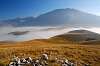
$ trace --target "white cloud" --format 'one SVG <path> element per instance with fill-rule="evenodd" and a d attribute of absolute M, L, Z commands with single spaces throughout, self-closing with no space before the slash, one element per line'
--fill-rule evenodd
<path fill-rule="evenodd" d="M 0 41 L 26 41 L 34 39 L 47 39 L 47 38 L 62 34 L 66 33 L 73 30 L 83 29 L 98 33 L 100 33 L 100 28 L 99 27 L 85 28 L 80 28 L 76 27 L 78 28 L 64 27 L 4 27 L 0 28 Z M 13 35 L 7 33 L 14 32 L 16 31 L 30 31 L 28 33 L 21 35 Z"/>

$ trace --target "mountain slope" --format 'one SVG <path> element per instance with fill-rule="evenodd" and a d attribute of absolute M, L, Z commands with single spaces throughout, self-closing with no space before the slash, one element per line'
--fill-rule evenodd
<path fill-rule="evenodd" d="M 37 19 L 37 22 L 40 22 L 38 23 L 42 22 L 42 25 L 69 25 L 76 26 L 74 25 L 79 26 L 89 26 L 94 25 L 92 26 L 97 26 L 97 23 L 100 21 L 100 17 L 90 14 L 84 12 L 74 9 L 66 8 L 68 9 L 57 9 L 53 11 L 47 13 L 39 16 Z"/>
<path fill-rule="evenodd" d="M 3 24 L 9 24 L 15 26 L 58 26 L 65 25 L 80 26 L 99 26 L 100 22 L 100 17 L 98 16 L 83 12 L 75 9 L 67 8 L 65 9 L 57 9 L 47 13 L 41 15 L 35 18 L 33 17 L 19 18 L 12 19 L 4 20 L 0 22 L 0 26 L 1 24 L 5 25 Z"/>
<path fill-rule="evenodd" d="M 98 40 L 99 42 L 100 39 L 100 35 L 96 33 L 90 31 L 84 30 L 73 30 L 75 31 L 71 31 L 65 34 L 59 35 L 52 37 L 49 39 L 48 40 L 48 41 L 57 43 L 61 42 L 59 43 L 66 43 L 69 42 L 67 43 L 72 42 L 70 43 L 75 42 L 81 43 L 84 42 L 97 41 Z"/>
<path fill-rule="evenodd" d="M 33 26 L 35 22 L 35 18 L 33 17 L 26 17 L 24 18 L 18 18 L 5 20 L 1 21 L 0 24 L 3 25 L 1 24 L 5 25 L 18 26 Z"/>

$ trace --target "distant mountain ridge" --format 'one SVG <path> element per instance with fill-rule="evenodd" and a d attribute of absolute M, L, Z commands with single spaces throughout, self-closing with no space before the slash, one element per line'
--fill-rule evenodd
<path fill-rule="evenodd" d="M 0 25 L 5 25 L 20 26 L 58 26 L 65 25 L 80 26 L 100 26 L 99 23 L 100 25 L 100 17 L 98 16 L 83 12 L 76 9 L 67 8 L 65 9 L 57 9 L 47 13 L 41 15 L 35 18 L 36 17 L 29 17 L 23 18 L 19 18 L 4 20 L 0 21 Z"/>

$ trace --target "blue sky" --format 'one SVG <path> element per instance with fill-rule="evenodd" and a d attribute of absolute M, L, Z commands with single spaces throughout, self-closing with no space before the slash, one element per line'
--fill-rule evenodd
<path fill-rule="evenodd" d="M 37 16 L 43 13 L 51 11 L 55 9 L 71 8 L 72 8 L 76 9 L 90 13 L 92 13 L 100 16 L 100 0 L 0 0 L 0 20 L 18 17 L 22 17 L 33 16 Z"/>

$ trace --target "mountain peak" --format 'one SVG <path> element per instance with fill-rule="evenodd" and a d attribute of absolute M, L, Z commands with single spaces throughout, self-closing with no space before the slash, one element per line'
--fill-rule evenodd
<path fill-rule="evenodd" d="M 75 30 L 68 32 L 69 33 L 93 33 L 91 31 L 85 30 Z"/>
<path fill-rule="evenodd" d="M 53 11 L 58 12 L 63 12 L 61 11 L 70 12 L 80 12 L 82 11 L 72 8 L 67 8 L 63 9 L 56 9 L 50 12 L 55 12 Z"/>
<path fill-rule="evenodd" d="M 68 25 L 81 27 L 80 26 L 82 27 L 85 26 L 91 26 L 96 27 L 100 25 L 100 17 L 98 16 L 93 15 L 88 13 L 83 12 L 79 10 L 71 8 L 67 8 L 63 9 L 57 9 L 41 15 L 35 18 L 33 17 L 19 18 L 13 19 L 5 20 L 1 22 L 0 23 L 0 24 L 4 23 L 2 24 L 9 24 L 19 26 L 61 26 Z"/>

